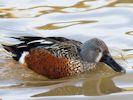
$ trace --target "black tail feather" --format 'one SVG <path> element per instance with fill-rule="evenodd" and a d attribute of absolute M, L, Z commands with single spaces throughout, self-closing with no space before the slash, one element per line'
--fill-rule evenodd
<path fill-rule="evenodd" d="M 3 48 L 9 52 L 10 52 L 14 55 L 12 57 L 16 60 L 18 61 L 21 56 L 22 52 L 19 52 L 21 51 L 14 46 L 3 45 L 2 43 Z"/>

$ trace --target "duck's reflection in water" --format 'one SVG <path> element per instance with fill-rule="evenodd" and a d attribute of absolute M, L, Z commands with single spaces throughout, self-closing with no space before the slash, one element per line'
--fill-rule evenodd
<path fill-rule="evenodd" d="M 47 92 L 39 93 L 39 94 L 36 94 L 31 97 L 42 97 L 42 96 L 66 96 L 66 95 L 69 95 L 70 96 L 71 95 L 99 96 L 99 95 L 106 95 L 106 94 L 117 93 L 117 92 L 121 92 L 125 90 L 116 86 L 116 84 L 114 82 L 113 79 L 114 77 L 118 76 L 118 74 L 117 75 L 116 74 L 114 75 L 114 72 L 113 75 L 111 75 L 113 73 L 107 75 L 107 73 L 103 73 L 104 75 L 102 75 L 101 73 L 103 72 L 97 72 L 100 73 L 100 74 L 98 74 L 95 76 L 92 74 L 93 76 L 90 78 L 90 75 L 89 78 L 86 79 L 85 80 L 82 80 L 82 82 L 80 81 L 79 82 L 74 82 L 74 83 L 72 82 L 72 83 L 67 83 L 65 85 L 62 86 L 57 86 L 57 87 L 56 86 L 51 89 L 48 91 Z M 99 78 L 97 78 L 99 76 Z M 105 68 L 104 71 L 105 71 Z M 101 76 L 100 75 L 101 74 Z M 100 68 L 100 67 L 99 67 Z M 98 70 L 99 70 L 99 69 Z M 107 71 L 107 70 L 106 71 Z M 120 74 L 119 75 L 120 75 Z"/>
<path fill-rule="evenodd" d="M 98 95 L 110 94 L 111 93 L 122 92 L 123 90 L 123 89 L 116 86 L 112 79 L 114 77 L 107 77 L 105 78 L 104 78 L 96 80 L 90 80 L 86 81 L 83 85 L 83 95 L 91 96 Z"/>

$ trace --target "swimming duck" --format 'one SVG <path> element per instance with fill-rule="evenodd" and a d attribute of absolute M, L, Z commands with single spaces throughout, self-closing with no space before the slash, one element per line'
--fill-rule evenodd
<path fill-rule="evenodd" d="M 22 42 L 18 44 L 12 45 L 3 45 L 4 49 L 11 53 L 12 53 L 12 58 L 21 63 L 27 65 L 27 67 L 36 72 L 49 78 L 54 79 L 61 78 L 69 76 L 77 75 L 91 69 L 93 69 L 98 62 L 103 62 L 109 66 L 114 70 L 117 72 L 125 72 L 125 69 L 122 67 L 112 58 L 107 46 L 103 41 L 97 38 L 94 38 L 89 40 L 84 43 L 82 43 L 78 41 L 61 37 L 38 37 L 26 36 L 22 36 L 20 37 L 13 37 L 11 38 L 17 39 Z"/>

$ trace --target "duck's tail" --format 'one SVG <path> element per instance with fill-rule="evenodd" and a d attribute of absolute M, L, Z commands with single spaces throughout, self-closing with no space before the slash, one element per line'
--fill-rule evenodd
<path fill-rule="evenodd" d="M 19 50 L 20 49 L 18 49 L 13 45 L 10 46 L 2 44 L 3 47 L 7 52 L 11 53 L 13 59 L 17 60 L 18 62 L 22 54 Z"/>
<path fill-rule="evenodd" d="M 40 43 L 38 42 L 33 42 L 33 43 L 30 41 L 40 40 L 41 39 L 45 39 L 42 37 L 36 37 L 32 36 L 34 37 L 30 36 L 23 36 L 19 37 L 12 37 L 2 38 L 1 37 L 0 42 L 3 47 L 7 52 L 11 53 L 13 59 L 17 60 L 18 62 L 20 60 L 22 56 L 26 54 L 30 49 L 36 46 L 40 45 Z"/>
<path fill-rule="evenodd" d="M 2 41 L 1 44 L 6 51 L 10 53 L 11 53 L 12 58 L 18 61 L 19 61 L 23 54 L 25 52 L 29 51 L 29 47 L 27 46 L 27 42 L 31 41 L 31 37 L 30 39 L 28 39 L 24 37 L 12 37 L 8 38 L 4 38 L 2 39 L 7 41 L 4 41 L 0 40 Z"/>

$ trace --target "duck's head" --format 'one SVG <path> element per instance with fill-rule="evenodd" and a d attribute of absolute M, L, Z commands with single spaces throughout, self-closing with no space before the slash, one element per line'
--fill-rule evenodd
<path fill-rule="evenodd" d="M 125 72 L 125 69 L 116 62 L 112 57 L 109 51 L 107 45 L 101 40 L 96 38 L 92 38 L 94 39 L 91 39 L 85 42 L 81 48 L 81 53 L 80 51 L 81 55 L 81 56 L 83 60 L 83 61 L 90 62 L 97 62 L 95 63 L 99 62 L 103 62 L 109 66 L 114 70 L 117 72 Z"/>

